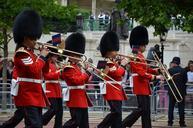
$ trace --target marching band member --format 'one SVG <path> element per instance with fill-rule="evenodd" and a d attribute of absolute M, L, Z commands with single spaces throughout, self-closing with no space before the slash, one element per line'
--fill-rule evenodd
<path fill-rule="evenodd" d="M 145 27 L 141 26 L 137 26 L 131 31 L 130 38 L 130 44 L 131 48 L 135 48 L 133 49 L 133 53 L 135 53 L 137 58 L 137 62 L 134 61 L 136 60 L 132 60 L 129 64 L 130 64 L 130 69 L 132 73 L 133 85 L 133 93 L 137 96 L 138 108 L 139 109 L 134 110 L 131 114 L 124 119 L 122 125 L 123 123 L 123 128 L 130 127 L 131 127 L 141 115 L 142 119 L 142 128 L 149 128 L 153 127 L 151 126 L 150 107 L 150 99 L 149 95 L 151 95 L 151 91 L 149 83 L 150 80 L 154 80 L 159 79 L 163 80 L 163 76 L 159 75 L 152 75 L 154 74 L 158 74 L 159 72 L 159 70 L 157 69 L 153 69 L 149 68 L 146 64 L 147 63 L 143 54 L 142 54 L 145 50 L 146 46 L 148 43 L 149 42 L 147 29 Z"/>
<path fill-rule="evenodd" d="M 122 101 L 127 99 L 126 95 L 122 87 L 120 82 L 121 82 L 125 73 L 125 72 L 124 68 L 119 65 L 115 62 L 115 58 L 119 49 L 119 39 L 116 33 L 111 31 L 107 32 L 106 32 L 101 39 L 100 44 L 100 51 L 103 57 L 108 59 L 105 69 L 103 71 L 105 74 L 109 76 L 116 81 L 118 81 L 120 84 L 116 83 L 112 81 L 108 78 L 104 76 L 104 79 L 108 81 L 106 84 L 106 94 L 104 94 L 104 98 L 108 103 L 109 104 L 111 113 L 107 115 L 104 119 L 97 127 L 98 128 L 109 128 L 107 127 L 116 128 L 121 128 L 122 114 Z"/>
<path fill-rule="evenodd" d="M 48 70 L 46 62 L 46 57 L 48 53 L 49 52 L 47 48 L 43 48 L 40 52 L 40 56 L 36 56 L 33 49 L 34 49 L 36 42 L 36 40 L 40 38 L 42 33 L 42 21 L 41 17 L 34 11 L 29 9 L 21 12 L 16 18 L 14 22 L 13 33 L 14 40 L 16 44 L 16 51 L 14 57 L 15 70 L 16 70 L 18 76 L 17 79 L 18 92 L 17 96 L 14 97 L 15 105 L 22 108 L 24 112 L 25 125 L 26 127 L 35 128 L 42 128 L 42 108 L 49 104 L 47 98 L 44 93 L 41 85 L 42 83 L 42 73 L 43 71 L 47 72 Z"/>
<path fill-rule="evenodd" d="M 85 86 L 85 84 L 88 80 L 91 74 L 88 72 L 81 71 L 81 69 L 79 66 L 79 60 L 72 58 L 71 57 L 81 58 L 81 56 L 73 53 L 68 53 L 67 51 L 66 55 L 70 56 L 69 59 L 70 64 L 64 67 L 62 74 L 61 79 L 66 81 L 67 85 L 67 90 L 66 90 L 64 99 L 66 100 L 66 105 L 69 107 L 70 111 L 71 119 L 66 122 L 63 126 L 63 128 L 78 128 L 76 127 L 83 128 L 89 128 L 88 117 L 88 107 L 92 106 L 92 104 L 86 93 Z M 85 52 L 85 38 L 83 34 L 76 32 L 77 33 L 73 33 L 66 39 L 65 44 L 65 49 L 84 54 Z"/>
<path fill-rule="evenodd" d="M 48 64 L 49 62 L 49 72 L 43 74 L 46 86 L 46 94 L 48 98 L 51 105 L 47 112 L 43 114 L 43 125 L 47 125 L 54 115 L 55 117 L 55 119 L 54 128 L 62 128 L 62 124 L 63 108 L 62 91 L 62 89 L 59 82 L 61 72 L 60 74 L 60 70 L 61 71 L 58 67 L 57 63 L 58 57 L 59 56 L 51 53 L 49 53 Z M 48 49 L 52 52 L 58 53 L 57 50 L 58 49 L 50 48 Z M 52 41 L 49 41 L 50 45 L 52 45 Z"/>

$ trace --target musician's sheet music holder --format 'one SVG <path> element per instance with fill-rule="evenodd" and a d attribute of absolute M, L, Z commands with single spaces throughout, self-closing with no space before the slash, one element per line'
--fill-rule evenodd
<path fill-rule="evenodd" d="M 105 67 L 107 63 L 107 61 L 103 60 L 99 60 L 97 65 L 97 69 L 105 69 Z"/>

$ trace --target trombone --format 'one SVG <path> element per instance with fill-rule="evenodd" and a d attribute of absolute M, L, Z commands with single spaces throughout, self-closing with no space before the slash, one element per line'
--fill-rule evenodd
<path fill-rule="evenodd" d="M 137 60 L 142 60 L 152 62 L 157 62 L 157 61 L 149 59 L 145 59 L 137 57 L 133 55 L 124 55 L 119 53 L 119 54 L 116 55 L 122 57 L 123 57 L 136 60 L 139 59 Z"/>
<path fill-rule="evenodd" d="M 102 76 L 106 77 L 112 81 L 114 81 L 112 82 L 119 85 L 121 84 L 106 74 L 101 71 L 102 70 L 97 69 L 95 65 L 89 62 L 86 62 L 87 64 L 97 72 L 98 72 L 102 75 L 96 74 L 98 73 L 93 72 L 94 74 L 95 75 L 107 83 L 108 83 L 114 88 L 120 91 L 121 90 L 110 82 L 104 79 Z"/>
<path fill-rule="evenodd" d="M 120 85 L 121 84 L 109 76 L 103 73 L 103 72 L 96 68 L 96 66 L 89 62 L 85 62 L 87 61 L 87 59 L 86 55 L 85 55 L 81 53 L 75 52 L 70 50 L 66 50 L 66 49 L 55 46 L 49 45 L 51 44 L 38 42 L 36 44 L 40 46 L 44 46 L 50 48 L 56 49 L 58 53 L 50 51 L 49 52 L 49 53 L 67 58 L 69 58 L 77 60 L 83 63 L 83 64 L 87 64 L 86 63 L 92 68 L 96 71 L 98 72 L 109 79 L 115 83 Z M 112 83 L 106 80 L 101 76 L 96 73 L 94 73 L 95 75 L 107 83 L 108 83 L 114 88 L 120 91 L 120 89 L 112 84 Z M 63 54 L 66 53 L 64 52 L 74 54 L 79 56 L 83 56 L 84 58 L 85 59 L 69 56 L 71 55 L 67 55 Z M 64 65 L 66 65 L 62 62 L 57 61 L 60 63 Z M 39 51 L 39 48 L 35 48 L 38 49 Z"/>
<path fill-rule="evenodd" d="M 69 58 L 74 59 L 76 60 L 85 62 L 87 59 L 87 58 L 84 54 L 76 52 L 69 50 L 67 50 L 58 46 L 59 47 L 55 46 L 50 45 L 52 44 L 38 42 L 37 41 L 36 46 L 38 45 L 38 48 L 34 48 L 38 50 L 39 50 L 40 46 L 43 46 L 44 48 L 44 46 L 48 48 L 52 48 L 57 50 L 57 52 L 55 52 L 49 51 L 49 53 L 60 56 L 61 57 Z M 64 52 L 74 54 L 80 56 L 84 58 L 79 58 L 67 55 L 63 54 L 66 53 Z"/>
<path fill-rule="evenodd" d="M 152 52 L 152 54 L 154 58 L 158 63 L 159 61 L 159 64 L 160 68 L 164 70 L 162 73 L 162 74 L 164 77 L 172 93 L 172 94 L 177 102 L 181 102 L 183 99 L 183 98 L 173 79 L 169 72 L 168 71 L 165 67 L 161 62 L 159 59 L 158 55 L 154 52 Z"/>
<path fill-rule="evenodd" d="M 158 61 L 149 59 L 145 59 L 137 57 L 133 55 L 129 55 L 117 54 L 118 57 L 127 58 L 129 59 L 129 62 L 133 62 L 146 65 L 154 67 L 158 67 L 157 66 L 156 64 L 158 63 Z M 156 63 L 154 64 L 149 64 L 145 62 L 141 62 L 140 60 L 148 61 L 152 63 Z M 131 60 L 132 59 L 134 60 Z"/>

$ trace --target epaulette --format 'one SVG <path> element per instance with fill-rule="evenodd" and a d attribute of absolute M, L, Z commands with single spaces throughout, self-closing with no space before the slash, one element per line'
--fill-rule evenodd
<path fill-rule="evenodd" d="M 114 66 L 108 69 L 111 71 L 114 71 L 118 69 L 116 68 L 118 67 Z"/>
<path fill-rule="evenodd" d="M 107 64 L 114 64 L 114 62 L 110 60 L 109 61 L 108 59 Z"/>
<path fill-rule="evenodd" d="M 20 47 L 15 53 L 15 55 L 18 53 L 22 53 L 20 52 L 25 53 L 26 53 L 30 55 L 30 54 L 24 47 Z"/>
<path fill-rule="evenodd" d="M 65 67 L 64 65 L 64 69 L 73 68 L 74 70 L 74 67 L 70 65 L 66 65 Z"/>

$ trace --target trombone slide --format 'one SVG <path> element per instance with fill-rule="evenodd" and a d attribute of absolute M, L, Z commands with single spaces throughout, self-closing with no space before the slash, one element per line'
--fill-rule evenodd
<path fill-rule="evenodd" d="M 152 52 L 152 54 L 155 60 L 159 63 L 159 67 L 165 71 L 163 72 L 161 72 L 165 79 L 167 83 L 172 94 L 176 100 L 177 102 L 181 102 L 183 99 L 183 98 L 179 90 L 174 81 L 172 77 L 168 71 L 159 59 L 158 55 L 154 52 Z"/>

